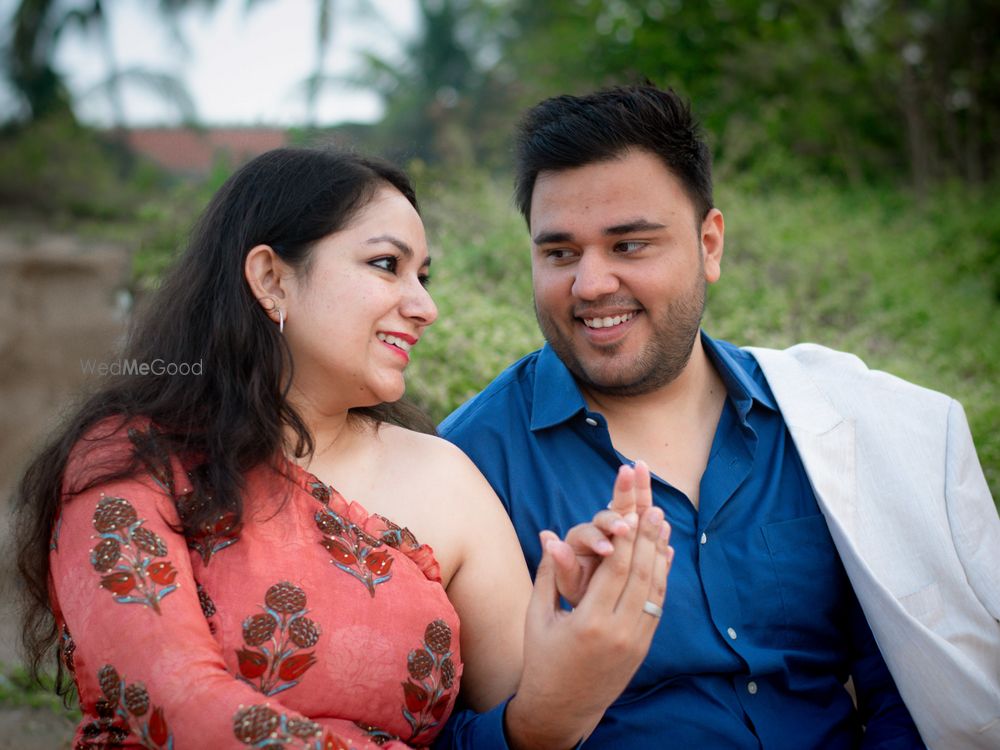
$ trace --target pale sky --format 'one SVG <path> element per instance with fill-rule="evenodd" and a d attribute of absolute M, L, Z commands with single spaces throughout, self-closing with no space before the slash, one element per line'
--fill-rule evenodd
<path fill-rule="evenodd" d="M 247 0 L 220 0 L 218 8 L 211 12 L 195 9 L 184 14 L 179 23 L 186 48 L 177 43 L 151 0 L 106 0 L 112 25 L 114 51 L 120 70 L 136 66 L 160 73 L 170 73 L 184 82 L 202 123 L 217 125 L 302 125 L 306 114 L 304 81 L 312 72 L 315 65 L 317 4 L 314 0 L 258 0 L 251 10 L 246 10 Z M 371 51 L 395 61 L 401 58 L 401 46 L 416 30 L 418 20 L 414 0 L 335 0 L 332 38 L 325 59 L 325 74 L 347 76 L 360 70 L 360 52 Z M 97 89 L 109 73 L 97 32 L 67 31 L 58 48 L 57 64 L 76 97 L 78 118 L 95 125 L 110 125 L 113 119 L 106 95 Z M 371 92 L 340 85 L 322 89 L 317 109 L 319 124 L 375 120 L 382 114 L 379 99 Z M 181 118 L 177 109 L 147 89 L 129 83 L 123 90 L 124 113 L 130 126 L 174 124 Z M 0 19 L 9 38 L 10 19 L 18 0 L 0 0 Z M 0 92 L 0 107 L 7 109 L 12 105 L 8 92 Z M 375 11 L 363 12 L 365 4 Z"/>

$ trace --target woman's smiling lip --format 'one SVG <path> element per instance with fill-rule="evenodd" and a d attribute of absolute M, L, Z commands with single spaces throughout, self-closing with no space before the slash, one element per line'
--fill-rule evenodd
<path fill-rule="evenodd" d="M 418 338 L 410 334 L 396 331 L 377 331 L 376 338 L 398 355 L 409 361 L 409 349 L 418 342 Z"/>

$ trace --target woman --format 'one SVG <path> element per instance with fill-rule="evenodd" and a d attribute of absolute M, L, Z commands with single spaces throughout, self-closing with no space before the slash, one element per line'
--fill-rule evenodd
<path fill-rule="evenodd" d="M 20 567 L 35 601 L 26 618 L 25 641 L 35 666 L 57 638 L 61 661 L 76 683 L 84 716 L 76 736 L 77 747 L 350 747 L 428 745 L 440 731 L 461 689 L 463 702 L 477 711 L 495 706 L 518 689 L 530 583 L 515 535 L 496 497 L 463 453 L 437 438 L 419 414 L 399 404 L 410 353 L 438 313 L 425 288 L 430 261 L 413 191 L 403 173 L 381 162 L 331 152 L 279 150 L 252 160 L 222 187 L 199 222 L 189 248 L 166 279 L 132 334 L 125 357 L 140 373 L 120 377 L 90 398 L 27 472 L 21 486 Z M 656 560 L 664 579 L 665 541 Z"/>

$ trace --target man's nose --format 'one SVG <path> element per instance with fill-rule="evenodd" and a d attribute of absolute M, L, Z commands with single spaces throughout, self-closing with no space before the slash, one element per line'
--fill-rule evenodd
<path fill-rule="evenodd" d="M 572 290 L 574 296 L 583 300 L 595 300 L 607 295 L 615 293 L 619 287 L 619 280 L 609 259 L 599 254 L 584 252 L 576 266 L 576 272 Z"/>

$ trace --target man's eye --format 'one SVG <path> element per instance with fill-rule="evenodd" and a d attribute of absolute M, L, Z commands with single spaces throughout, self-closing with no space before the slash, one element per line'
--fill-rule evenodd
<path fill-rule="evenodd" d="M 396 273 L 398 263 L 398 259 L 393 256 L 386 256 L 370 261 L 370 265 L 380 268 L 391 273 Z"/>
<path fill-rule="evenodd" d="M 616 245 L 616 250 L 620 252 L 628 253 L 637 251 L 646 246 L 647 243 L 642 241 L 624 241 Z"/>
<path fill-rule="evenodd" d="M 421 285 L 425 288 L 429 287 L 431 280 L 431 276 L 428 274 L 424 274 L 417 277 Z"/>
<path fill-rule="evenodd" d="M 546 257 L 550 259 L 550 260 L 559 261 L 565 260 L 570 258 L 574 255 L 571 250 L 564 248 L 553 248 L 545 252 Z"/>

